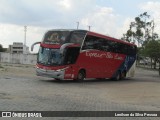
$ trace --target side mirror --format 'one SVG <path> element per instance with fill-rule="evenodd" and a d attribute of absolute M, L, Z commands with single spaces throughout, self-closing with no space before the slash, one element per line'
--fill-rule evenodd
<path fill-rule="evenodd" d="M 75 44 L 73 43 L 65 43 L 67 44 L 63 44 L 60 48 L 60 53 L 62 53 L 63 55 L 64 49 L 68 46 Z"/>
<path fill-rule="evenodd" d="M 36 44 L 40 44 L 42 42 L 34 42 L 36 43 L 32 44 L 31 49 L 32 52 L 34 48 L 34 47 Z"/>

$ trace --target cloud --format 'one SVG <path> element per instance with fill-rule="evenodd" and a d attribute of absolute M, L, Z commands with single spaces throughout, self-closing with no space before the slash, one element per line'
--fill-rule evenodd
<path fill-rule="evenodd" d="M 80 0 L 82 1 L 76 0 L 31 0 L 33 1 L 27 0 L 21 0 L 17 2 L 13 0 L 8 1 L 6 0 L 1 0 L 0 9 L 0 34 L 0 42 L 4 47 L 8 47 L 8 45 L 13 43 L 14 42 L 23 42 L 24 40 L 24 25 L 28 25 L 27 36 L 27 45 L 30 46 L 35 42 L 37 41 L 41 41 L 42 37 L 46 30 L 50 29 L 59 28 L 76 28 L 76 22 L 78 21 L 87 13 L 93 8 L 94 8 L 94 1 L 96 0 Z"/>
<path fill-rule="evenodd" d="M 71 1 L 69 0 L 61 0 L 60 2 L 59 0 L 59 5 L 65 8 L 66 9 L 70 9 L 71 7 Z"/>
<path fill-rule="evenodd" d="M 80 0 L 82 1 L 76 0 L 42 0 L 32 0 L 32 2 L 29 0 L 22 0 L 18 2 L 16 2 L 12 0 L 11 1 L 1 0 L 0 9 L 0 23 L 8 24 L 25 25 L 33 26 L 59 28 L 76 28 L 76 23 L 77 21 L 82 22 L 82 28 L 86 25 L 84 21 L 88 21 L 91 25 L 93 23 L 95 26 L 95 30 L 98 25 L 101 25 L 99 26 L 106 25 L 106 24 L 110 25 L 109 22 L 113 20 L 115 16 L 112 8 L 104 7 L 97 6 L 96 0 Z M 97 20 L 102 23 L 103 24 L 97 24 Z M 97 28 L 100 29 L 100 28 L 101 27 Z"/>
<path fill-rule="evenodd" d="M 104 34 L 108 34 L 112 36 L 115 35 L 114 31 L 116 28 L 116 24 L 118 16 L 118 15 L 115 14 L 113 8 L 108 7 L 104 7 L 96 6 L 94 9 L 83 18 L 82 17 L 81 21 L 83 28 L 87 28 L 87 26 L 91 26 L 91 30 L 94 31 L 99 32 Z"/>
<path fill-rule="evenodd" d="M 141 4 L 140 7 L 143 11 L 145 11 L 149 12 L 150 16 L 151 14 L 151 19 L 154 19 L 155 25 L 155 33 L 156 31 L 159 35 L 160 34 L 159 30 L 160 32 L 160 2 L 146 2 L 148 3 Z"/>
<path fill-rule="evenodd" d="M 33 26 L 43 26 L 41 27 L 55 26 L 59 27 L 60 26 L 68 27 L 68 23 L 70 27 L 71 23 L 72 25 L 74 19 L 78 19 L 90 10 L 91 7 L 93 7 L 95 6 L 90 4 L 95 2 L 95 0 L 80 0 L 82 1 L 76 0 L 31 0 L 33 1 L 27 0 L 21 0 L 17 2 L 16 2 L 13 0 L 8 1 L 4 0 L 1 0 L 0 9 L 0 21 L 1 23 L 5 23 L 21 25 L 25 25 L 25 24 Z"/>
<path fill-rule="evenodd" d="M 121 26 L 122 27 L 118 27 L 116 33 L 116 35 L 119 39 L 123 37 L 123 34 L 125 34 L 129 28 L 130 24 L 130 23 L 134 21 L 134 18 L 126 18 Z"/>
<path fill-rule="evenodd" d="M 139 10 L 141 10 L 141 13 L 137 14 L 137 16 L 142 13 L 144 12 L 148 12 L 149 15 L 151 15 L 150 21 L 151 20 L 155 19 L 154 20 L 155 24 L 155 28 L 154 32 L 158 33 L 159 34 L 160 34 L 159 30 L 160 32 L 160 9 L 159 5 L 160 7 L 160 2 L 156 2 L 150 1 L 148 2 L 141 3 L 137 6 L 139 6 Z M 119 38 L 121 38 L 124 32 L 125 34 L 126 32 L 129 28 L 130 23 L 133 21 L 134 21 L 134 19 L 136 16 L 132 18 L 128 17 L 125 17 L 124 21 L 123 22 L 121 27 L 118 27 L 116 36 Z"/>
<path fill-rule="evenodd" d="M 11 24 L 0 24 L 0 29 L 1 27 L 0 34 L 1 32 L 0 37 L 0 44 L 4 45 L 3 46 L 3 47 L 8 48 L 8 44 L 9 45 L 13 44 L 13 42 L 20 42 L 24 43 L 24 26 L 15 25 Z M 27 41 L 26 41 L 28 46 L 30 47 L 33 43 L 37 41 L 41 41 L 43 36 L 43 35 L 47 29 L 39 27 L 29 26 L 27 28 L 27 33 L 26 35 Z M 39 48 L 36 48 L 36 52 L 38 49 Z"/>
<path fill-rule="evenodd" d="M 0 42 L 5 40 L 4 47 L 8 47 L 8 44 L 12 44 L 14 42 L 23 42 L 24 40 L 24 25 L 28 25 L 27 36 L 27 45 L 30 46 L 35 42 L 37 41 L 41 41 L 42 37 L 46 30 L 50 29 L 59 28 L 70 28 L 68 29 L 76 28 L 77 23 L 79 20 L 79 28 L 82 29 L 88 29 L 88 25 L 91 25 L 91 30 L 101 33 L 116 37 L 117 21 L 119 16 L 118 15 L 114 13 L 114 9 L 110 7 L 106 7 L 98 6 L 96 2 L 96 0 L 57 0 L 58 1 L 52 0 L 47 0 L 43 1 L 37 0 L 32 0 L 32 2 L 28 0 L 22 0 L 16 3 L 17 2 L 11 1 L 1 0 L 0 9 L 0 24 L 3 29 L 0 29 L 1 34 L 0 37 L 1 37 Z"/>
<path fill-rule="evenodd" d="M 47 23 L 48 19 L 53 19 L 54 14 L 57 15 L 55 14 L 59 15 L 58 14 L 57 12 L 58 8 L 54 2 L 55 1 L 50 0 L 43 1 L 37 0 L 33 0 L 32 2 L 28 0 L 23 0 L 16 2 L 13 0 L 9 1 L 3 0 L 1 1 L 0 10 L 0 22 L 5 23 L 15 24 L 22 25 L 26 24 L 35 25 L 42 25 L 44 23 Z M 44 24 L 46 25 L 48 24 Z"/>

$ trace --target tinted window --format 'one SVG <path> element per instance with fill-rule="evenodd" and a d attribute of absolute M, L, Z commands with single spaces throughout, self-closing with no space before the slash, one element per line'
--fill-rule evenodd
<path fill-rule="evenodd" d="M 84 44 L 82 48 L 83 50 L 88 49 L 93 49 L 105 51 L 110 52 L 118 53 L 123 54 L 127 54 L 132 55 L 136 54 L 136 47 L 134 46 L 132 46 L 121 43 L 109 40 L 106 39 L 93 36 L 87 36 L 84 42 Z"/>
<path fill-rule="evenodd" d="M 82 49 L 94 49 L 101 50 L 101 48 L 102 40 L 100 38 L 92 36 L 87 36 L 84 42 Z"/>
<path fill-rule="evenodd" d="M 80 44 L 82 43 L 86 34 L 86 32 L 85 32 L 76 31 L 72 33 L 70 38 L 69 43 L 73 43 Z"/>
<path fill-rule="evenodd" d="M 78 57 L 80 48 L 79 47 L 76 47 L 72 48 L 67 48 L 65 52 L 65 55 L 64 64 L 74 64 L 76 61 Z"/>
<path fill-rule="evenodd" d="M 128 54 L 131 55 L 135 55 L 137 51 L 136 46 L 128 46 Z"/>

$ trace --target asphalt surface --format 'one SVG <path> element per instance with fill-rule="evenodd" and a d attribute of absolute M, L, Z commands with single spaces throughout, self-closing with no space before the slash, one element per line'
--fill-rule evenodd
<path fill-rule="evenodd" d="M 158 72 L 154 71 L 147 70 L 139 68 L 136 69 L 136 73 L 134 78 L 128 78 L 124 80 L 118 81 L 114 81 L 106 79 L 107 80 L 85 80 L 84 82 L 80 83 L 73 81 L 57 81 L 51 78 L 37 77 L 35 74 L 35 69 L 33 66 L 21 65 L 14 65 L 2 64 L 0 68 L 0 111 L 160 111 L 160 77 L 158 76 Z M 121 120 L 128 119 L 136 119 L 159 120 L 160 118 L 155 117 L 149 118 L 142 118 L 138 117 L 134 118 L 106 118 L 102 117 L 96 118 L 88 117 L 90 118 L 80 118 L 76 117 L 68 118 L 61 118 L 41 118 L 44 119 L 58 119 L 63 120 L 63 119 L 67 120 L 74 119 L 78 120 L 89 119 L 111 119 L 123 119 Z"/>

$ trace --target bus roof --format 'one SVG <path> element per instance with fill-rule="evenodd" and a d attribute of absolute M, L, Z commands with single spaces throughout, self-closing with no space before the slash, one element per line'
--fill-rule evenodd
<path fill-rule="evenodd" d="M 51 31 L 71 31 L 69 32 L 76 31 L 80 31 L 89 32 L 87 30 L 77 29 L 52 29 L 50 30 L 49 30 L 46 32 Z"/>
<path fill-rule="evenodd" d="M 78 31 L 76 32 L 81 31 L 87 32 L 88 35 L 90 35 L 103 38 L 113 41 L 118 42 L 129 45 L 133 46 L 137 46 L 133 43 L 130 43 L 122 40 L 111 37 L 106 35 L 94 32 L 86 30 L 78 29 L 50 29 L 52 30 L 48 30 L 47 32 L 52 31 L 68 31 L 72 32 L 73 31 Z"/>
<path fill-rule="evenodd" d="M 135 44 L 131 43 L 118 39 L 108 36 L 98 33 L 94 32 L 88 31 L 88 35 L 90 35 L 95 36 L 107 39 L 113 41 L 118 42 L 129 45 L 133 46 L 137 46 Z"/>

